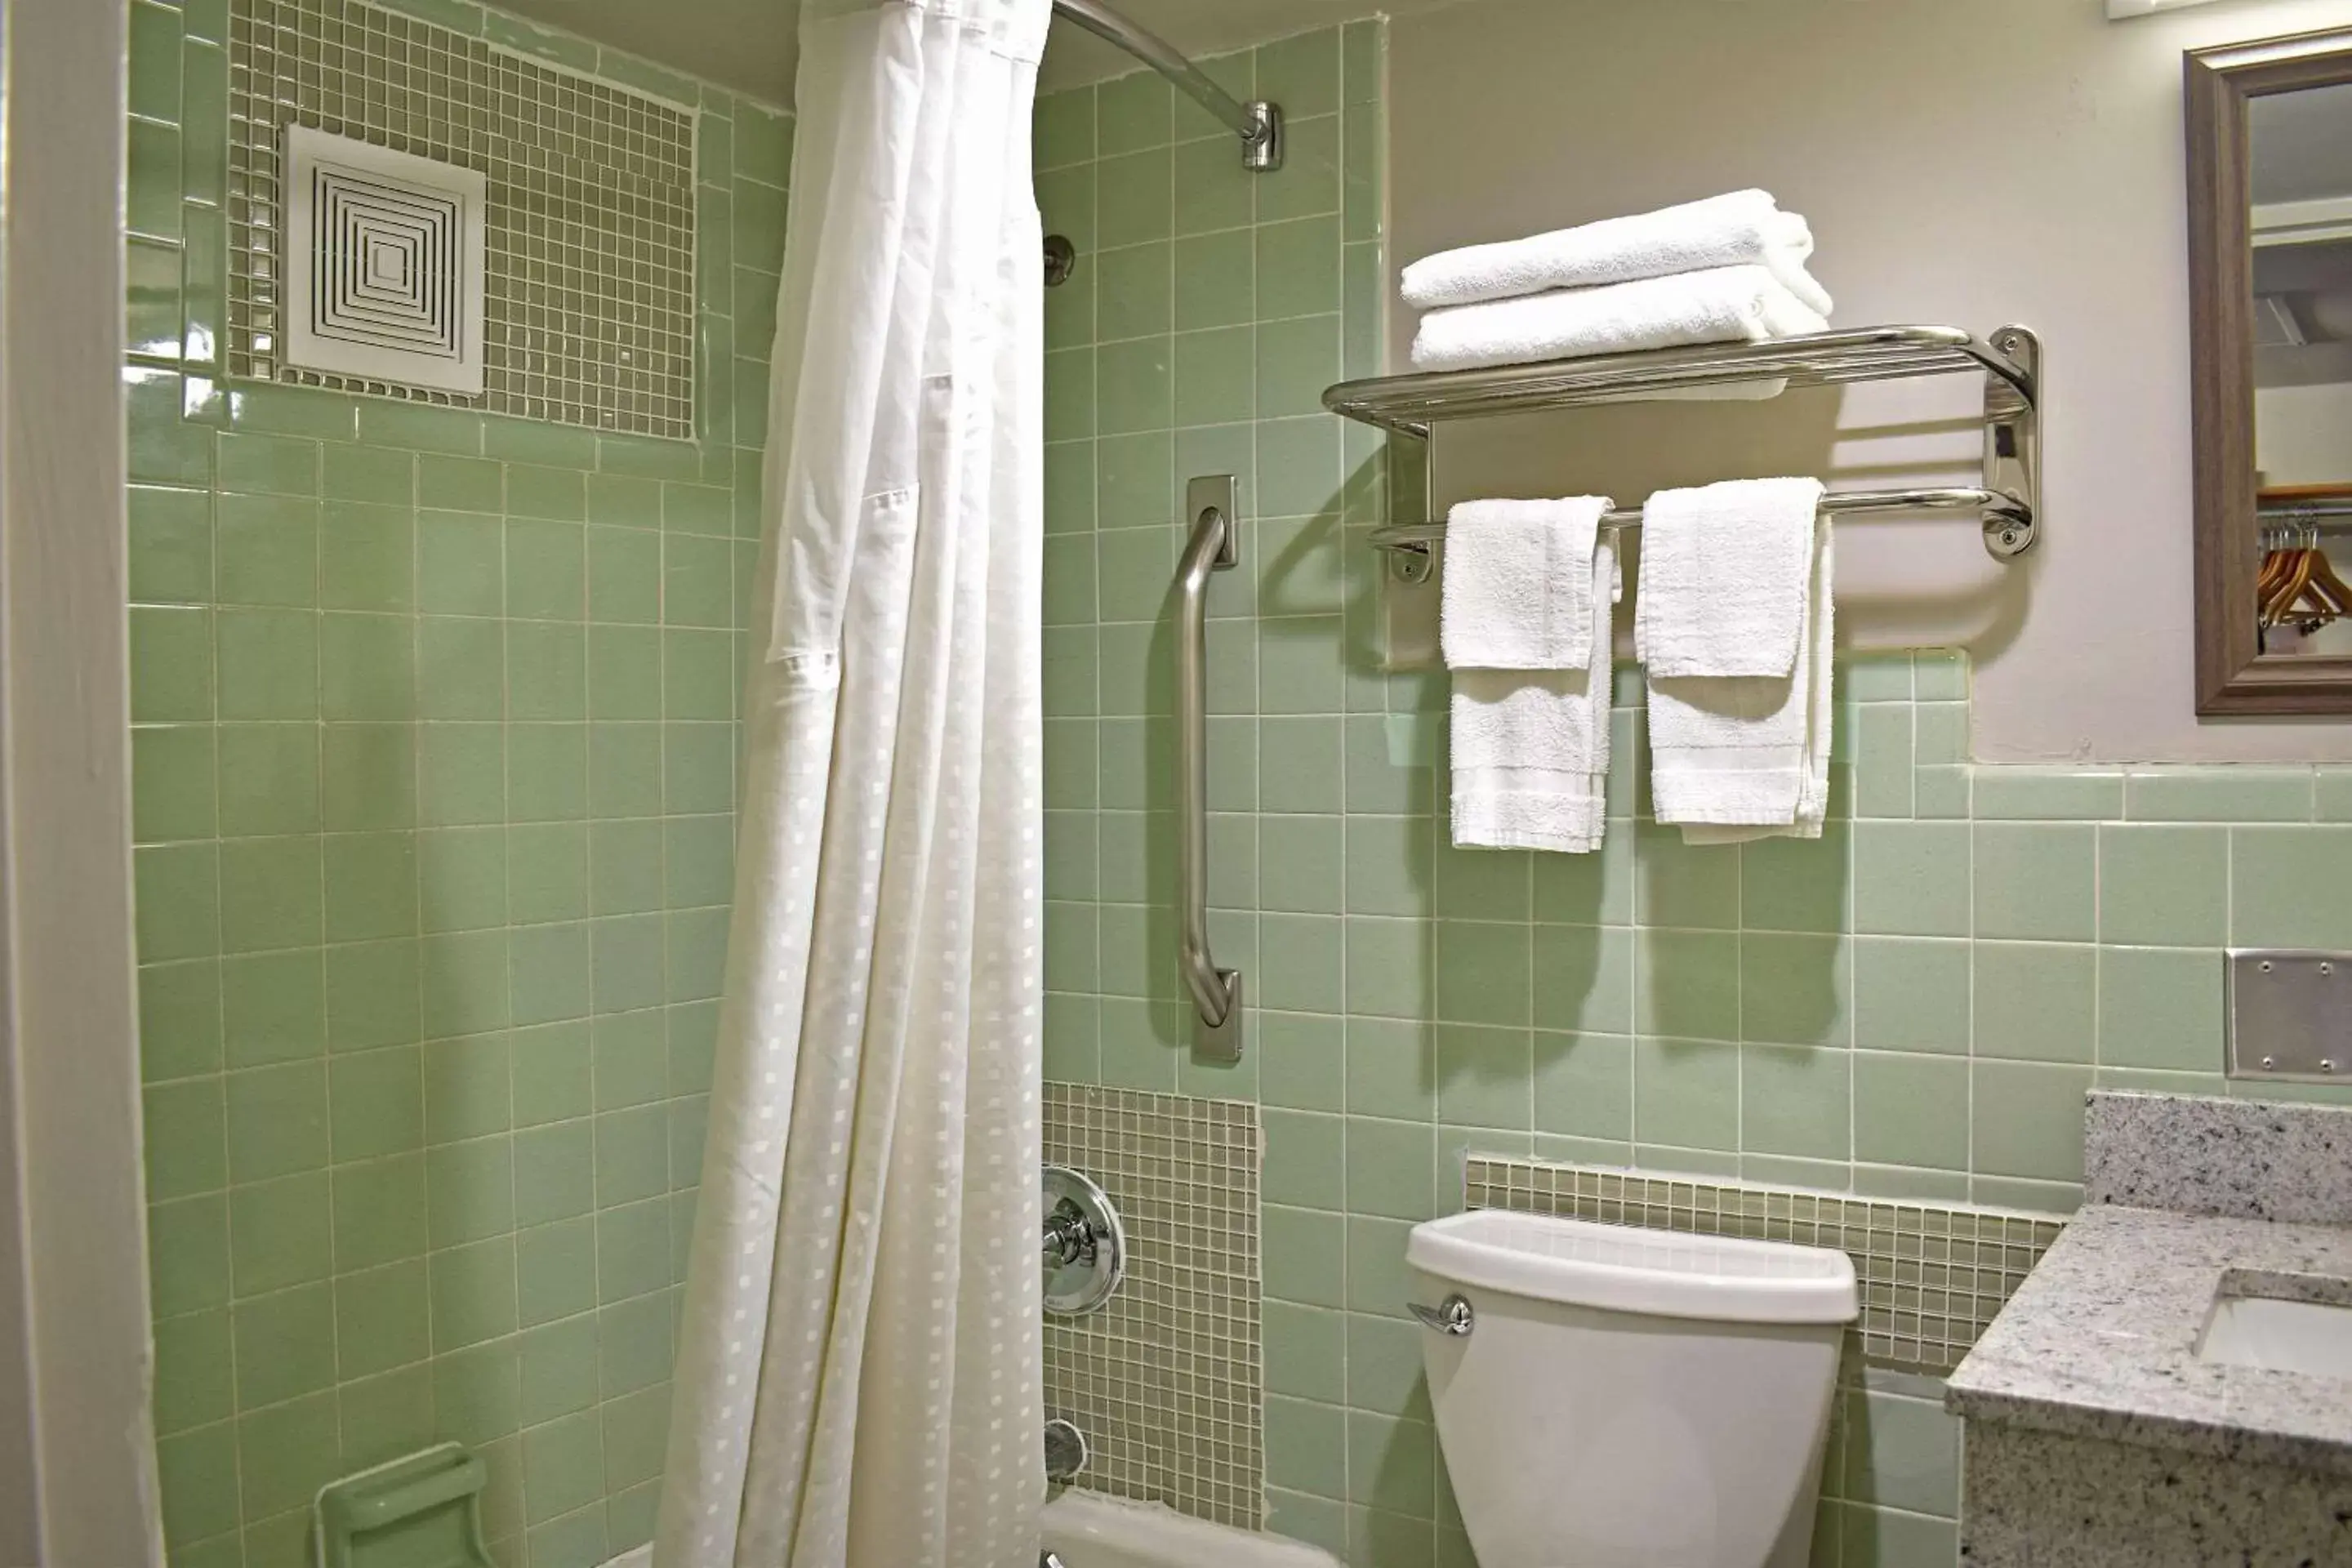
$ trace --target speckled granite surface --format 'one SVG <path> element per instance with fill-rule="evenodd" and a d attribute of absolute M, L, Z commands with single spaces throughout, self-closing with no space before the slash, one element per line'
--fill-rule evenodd
<path fill-rule="evenodd" d="M 2352 1478 L 2312 1470 L 2231 1462 L 2184 1452 L 2052 1434 L 2013 1426 L 1972 1423 L 1967 1436 L 1967 1502 L 1961 1528 L 1961 1562 L 1972 1568 L 2310 1568 L 2352 1563 Z"/>
<path fill-rule="evenodd" d="M 2098 1091 L 2090 1094 L 2085 1122 L 2085 1205 L 2117 1205 L 2294 1223 L 2352 1225 L 2352 1109 L 2195 1097 Z"/>
<path fill-rule="evenodd" d="M 1970 1421 L 1970 1504 L 1974 1505 L 1977 1433 L 1992 1421 L 2100 1441 L 2173 1448 L 2253 1465 L 2285 1465 L 2352 1476 L 2352 1383 L 2265 1369 L 2205 1363 L 2194 1352 L 2225 1274 L 2307 1276 L 2352 1281 L 2352 1229 L 2111 1207 L 2084 1210 L 2068 1227 L 1947 1383 L 1946 1405 Z M 2234 1293 L 2272 1295 L 2280 1282 L 2256 1279 Z M 2326 1293 L 2334 1287 L 2314 1284 L 2305 1293 Z"/>

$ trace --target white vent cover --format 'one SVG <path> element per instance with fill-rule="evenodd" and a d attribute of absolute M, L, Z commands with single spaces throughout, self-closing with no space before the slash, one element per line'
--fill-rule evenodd
<path fill-rule="evenodd" d="M 483 392 L 482 319 L 487 180 L 483 174 L 298 125 L 289 125 L 285 151 L 285 360 L 294 367 L 474 395 Z"/>

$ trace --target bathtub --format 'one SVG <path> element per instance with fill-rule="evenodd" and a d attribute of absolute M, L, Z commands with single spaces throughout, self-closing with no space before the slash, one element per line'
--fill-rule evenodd
<path fill-rule="evenodd" d="M 1058 1555 L 1066 1568 L 1340 1568 L 1337 1561 L 1318 1549 L 1283 1538 L 1235 1530 L 1182 1515 L 1160 1506 L 1136 1503 L 1070 1488 L 1051 1499 L 1044 1509 L 1042 1542 L 1045 1550 Z M 650 1568 L 651 1549 L 648 1544 L 612 1560 L 604 1568 Z"/>
<path fill-rule="evenodd" d="M 1134 1503 L 1076 1489 L 1066 1489 L 1050 1499 L 1043 1512 L 1043 1544 L 1068 1568 L 1339 1568 L 1337 1560 L 1317 1548 L 1280 1537 L 1241 1531 L 1181 1515 L 1160 1506 Z"/>

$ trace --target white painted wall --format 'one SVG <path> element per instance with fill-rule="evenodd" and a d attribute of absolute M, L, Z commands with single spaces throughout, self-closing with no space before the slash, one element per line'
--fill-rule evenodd
<path fill-rule="evenodd" d="M 2192 711 L 2189 404 L 2180 74 L 2186 48 L 2352 23 L 2352 0 L 2247 0 L 2110 25 L 2096 0 L 1479 0 L 1393 24 L 1391 54 L 1391 198 L 1394 259 L 1759 184 L 1810 216 L 1820 242 L 1815 270 L 1838 300 L 1838 322 L 1944 321 L 1982 331 L 2013 321 L 2040 331 L 2047 352 L 2043 542 L 2021 567 L 1993 564 L 1965 520 L 1854 523 L 1840 532 L 1839 622 L 1854 646 L 1963 643 L 1977 656 L 1976 753 L 2001 760 L 2352 760 L 2352 723 L 2197 720 Z M 1630 503 L 1657 486 L 1777 471 L 1812 472 L 1847 488 L 1973 481 L 1975 387 L 1955 378 L 1799 394 L 1761 407 L 1617 409 L 1451 428 L 1439 449 L 1440 497 L 1603 488 Z M 1411 317 L 1400 308 L 1391 337 L 1400 368 Z"/>

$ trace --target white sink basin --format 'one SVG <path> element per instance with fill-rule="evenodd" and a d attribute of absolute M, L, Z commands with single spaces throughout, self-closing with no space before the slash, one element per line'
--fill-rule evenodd
<path fill-rule="evenodd" d="M 2352 1306 L 2240 1295 L 2219 1298 L 2198 1345 L 2198 1356 L 2205 1362 L 2273 1369 L 2352 1381 Z"/>

